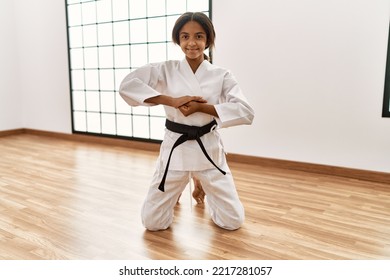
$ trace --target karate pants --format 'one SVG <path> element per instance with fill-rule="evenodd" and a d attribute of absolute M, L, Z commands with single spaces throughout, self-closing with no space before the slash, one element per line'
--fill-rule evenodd
<path fill-rule="evenodd" d="M 243 206 L 239 199 L 233 179 L 233 178 L 228 166 L 224 164 L 223 169 L 227 172 L 225 176 L 215 168 L 201 171 L 191 171 L 191 174 L 201 181 L 206 197 L 206 202 L 209 207 L 211 218 L 215 224 L 222 228 L 229 230 L 234 230 L 239 228 L 242 224 L 245 218 L 245 214 Z M 181 171 L 169 170 L 165 184 L 165 192 L 161 192 L 158 188 L 162 175 L 158 170 L 153 177 L 151 185 L 141 211 L 143 225 L 150 231 L 165 230 L 172 224 L 174 216 L 174 208 L 180 195 L 188 184 L 190 172 L 186 171 Z"/>

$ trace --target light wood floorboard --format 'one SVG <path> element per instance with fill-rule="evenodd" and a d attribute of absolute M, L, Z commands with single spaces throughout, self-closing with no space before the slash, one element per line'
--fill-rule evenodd
<path fill-rule="evenodd" d="M 236 231 L 226 231 L 215 226 L 209 218 L 207 205 L 197 205 L 194 201 L 190 204 L 190 194 L 187 188 L 175 210 L 175 219 L 171 229 L 159 232 L 148 232 L 141 226 L 140 209 L 153 172 L 157 153 L 152 151 L 140 151 L 129 148 L 77 142 L 27 134 L 0 137 L 0 259 L 24 260 L 41 259 L 199 259 L 336 259 L 390 259 L 390 187 L 384 184 L 332 176 L 231 162 L 230 166 L 234 176 L 239 194 L 246 210 L 246 220 L 242 228 Z"/>

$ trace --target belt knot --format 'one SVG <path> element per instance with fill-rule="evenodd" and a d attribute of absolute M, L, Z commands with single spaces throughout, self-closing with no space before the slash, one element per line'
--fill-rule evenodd
<path fill-rule="evenodd" d="M 187 132 L 188 138 L 188 140 L 195 140 L 200 137 L 200 129 L 198 127 L 194 127 Z"/>

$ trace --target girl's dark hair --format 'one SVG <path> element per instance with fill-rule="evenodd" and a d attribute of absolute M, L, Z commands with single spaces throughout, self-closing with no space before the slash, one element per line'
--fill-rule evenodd
<path fill-rule="evenodd" d="M 212 49 L 215 45 L 215 39 L 216 35 L 213 24 L 209 17 L 203 13 L 199 12 L 186 12 L 179 17 L 175 23 L 172 32 L 172 39 L 174 43 L 180 45 L 180 31 L 184 25 L 190 21 L 195 21 L 200 24 L 205 31 L 207 39 L 206 44 L 206 49 L 208 48 Z M 208 59 L 208 58 L 205 54 L 205 58 Z"/>

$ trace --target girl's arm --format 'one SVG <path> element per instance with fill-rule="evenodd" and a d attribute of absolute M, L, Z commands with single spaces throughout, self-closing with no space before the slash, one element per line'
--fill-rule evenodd
<path fill-rule="evenodd" d="M 170 96 L 164 95 L 159 92 L 162 88 L 158 86 L 159 82 L 161 64 L 148 64 L 132 72 L 125 77 L 120 86 L 119 92 L 122 98 L 131 106 L 137 106 L 141 105 L 146 106 L 160 105 L 165 105 L 177 108 L 190 101 L 194 101 L 202 103 L 207 102 L 201 96 L 184 96 L 175 98 Z"/>
<path fill-rule="evenodd" d="M 210 104 L 200 103 L 192 101 L 183 105 L 179 109 L 183 114 L 184 116 L 188 116 L 196 112 L 202 112 L 214 116 L 220 128 L 246 124 L 251 124 L 254 117 L 254 111 L 243 94 L 235 78 L 230 72 L 226 72 L 224 76 L 223 86 L 219 101 L 219 103 L 214 105 Z"/>
<path fill-rule="evenodd" d="M 159 105 L 164 105 L 174 107 L 174 108 L 178 108 L 183 105 L 190 102 L 194 102 L 198 104 L 202 104 L 208 102 L 199 96 L 184 96 L 175 98 L 170 96 L 164 95 L 158 95 L 153 97 L 145 99 L 145 102 L 148 103 Z"/>
<path fill-rule="evenodd" d="M 183 114 L 184 116 L 188 116 L 196 112 L 201 112 L 206 114 L 211 115 L 218 118 L 219 117 L 214 105 L 203 103 L 201 103 L 195 100 L 193 100 L 179 107 L 179 109 Z"/>
<path fill-rule="evenodd" d="M 214 105 L 216 111 L 219 117 L 216 119 L 219 128 L 229 127 L 234 126 L 240 125 L 251 124 L 254 118 L 254 111 L 244 95 L 234 76 L 228 71 L 227 71 L 224 76 L 223 86 L 219 104 Z"/>

